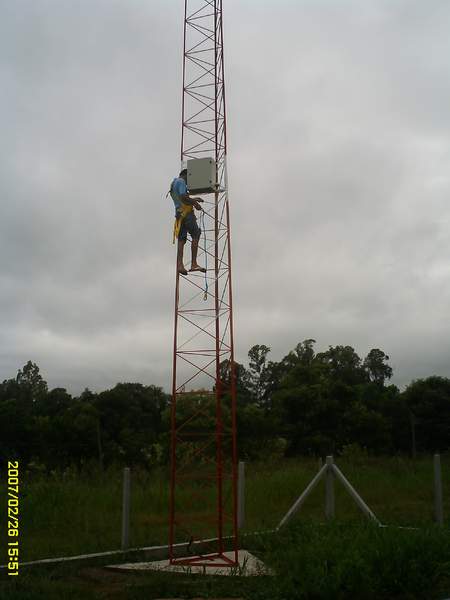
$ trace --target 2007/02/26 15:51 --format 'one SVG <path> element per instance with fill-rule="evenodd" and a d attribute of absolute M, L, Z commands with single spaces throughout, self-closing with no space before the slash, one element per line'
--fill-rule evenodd
<path fill-rule="evenodd" d="M 12 462 L 8 461 L 8 537 L 18 537 L 19 531 L 19 481 L 18 477 L 19 473 L 19 465 L 18 461 Z M 18 575 L 18 568 L 19 544 L 17 539 L 8 542 L 8 575 Z"/>

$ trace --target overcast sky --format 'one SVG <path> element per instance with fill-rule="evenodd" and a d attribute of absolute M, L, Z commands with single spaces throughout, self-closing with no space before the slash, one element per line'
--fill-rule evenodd
<path fill-rule="evenodd" d="M 446 0 L 223 0 L 228 113 L 229 176 L 233 249 L 236 359 L 246 363 L 248 349 L 259 342 L 272 347 L 271 359 L 278 360 L 304 338 L 316 338 L 318 351 L 337 344 L 352 345 L 362 358 L 374 346 L 389 354 L 396 384 L 402 387 L 413 379 L 434 374 L 450 377 L 450 2 Z M 30 359 L 37 363 L 51 387 L 61 386 L 76 394 L 86 387 L 99 391 L 124 380 L 170 386 L 175 252 L 171 239 L 173 209 L 164 194 L 179 165 L 183 0 L 0 0 L 0 380 L 11 377 Z"/>

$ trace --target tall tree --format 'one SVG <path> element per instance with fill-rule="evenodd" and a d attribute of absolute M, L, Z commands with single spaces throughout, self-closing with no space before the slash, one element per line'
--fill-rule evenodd
<path fill-rule="evenodd" d="M 385 354 L 382 350 L 374 348 L 370 350 L 370 351 L 365 358 L 363 363 L 363 367 L 366 371 L 371 382 L 381 385 L 384 385 L 385 381 L 391 378 L 393 373 L 392 369 L 387 362 L 389 360 L 389 356 Z"/>
<path fill-rule="evenodd" d="M 250 386 L 253 396 L 257 404 L 261 406 L 265 403 L 266 390 L 267 386 L 267 356 L 270 351 L 270 347 L 263 345 L 255 345 L 248 351 L 249 362 Z"/>
<path fill-rule="evenodd" d="M 317 355 L 317 359 L 327 365 L 329 369 L 329 374 L 332 379 L 337 380 L 349 385 L 355 385 L 367 381 L 367 376 L 363 367 L 359 356 L 351 346 L 338 345 L 334 347 L 331 345 L 327 351 Z"/>
<path fill-rule="evenodd" d="M 11 456 L 16 456 L 25 462 L 29 460 L 39 452 L 40 443 L 39 438 L 36 434 L 35 413 L 39 401 L 45 399 L 48 389 L 47 384 L 40 374 L 38 366 L 30 360 L 23 368 L 18 371 L 17 376 L 13 379 L 5 380 L 0 387 L 0 450 Z"/>
<path fill-rule="evenodd" d="M 23 399 L 33 403 L 46 395 L 48 391 L 48 387 L 46 382 L 41 375 L 38 365 L 29 360 L 23 368 L 18 371 L 16 378 L 16 382 L 19 388 L 21 397 Z"/>

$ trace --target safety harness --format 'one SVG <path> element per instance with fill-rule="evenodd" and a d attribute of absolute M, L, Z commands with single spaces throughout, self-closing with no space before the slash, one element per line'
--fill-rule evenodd
<path fill-rule="evenodd" d="M 177 209 L 177 216 L 175 217 L 173 231 L 173 245 L 178 238 L 179 234 L 182 223 L 186 216 L 193 210 L 193 206 L 182 203 L 181 209 Z"/>
<path fill-rule="evenodd" d="M 185 217 L 193 210 L 193 206 L 186 204 L 181 201 L 181 208 L 177 208 L 177 214 L 174 221 L 173 232 L 173 245 L 178 238 L 179 234 L 182 223 Z M 170 194 L 172 197 L 173 186 L 175 179 L 174 179 L 171 184 L 170 188 L 166 195 L 166 199 Z"/>

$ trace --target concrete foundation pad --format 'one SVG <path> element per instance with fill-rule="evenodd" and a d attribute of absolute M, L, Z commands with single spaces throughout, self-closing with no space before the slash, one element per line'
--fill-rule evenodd
<path fill-rule="evenodd" d="M 238 559 L 239 565 L 232 567 L 214 565 L 215 560 L 223 564 L 223 559 L 213 559 L 208 567 L 197 565 L 192 565 L 188 566 L 179 564 L 171 565 L 167 559 L 158 561 L 120 564 L 116 565 L 108 565 L 107 568 L 116 570 L 133 572 L 140 571 L 157 571 L 171 573 L 198 574 L 209 575 L 222 575 L 247 576 L 270 575 L 272 574 L 268 568 L 259 560 L 249 552 L 245 550 L 238 550 Z M 232 560 L 234 559 L 234 551 L 224 552 L 224 556 Z"/>

